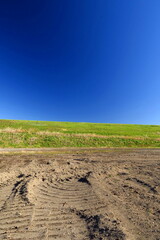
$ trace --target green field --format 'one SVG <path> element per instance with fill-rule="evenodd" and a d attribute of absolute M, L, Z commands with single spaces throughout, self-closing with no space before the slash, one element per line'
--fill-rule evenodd
<path fill-rule="evenodd" d="M 160 147 L 160 125 L 143 125 L 121 124 L 109 124 L 87 123 L 63 122 L 36 121 L 9 120 L 0 120 L 0 147 L 3 148 L 14 147 L 18 148 L 23 147 L 29 148 L 34 147 L 135 147 Z"/>

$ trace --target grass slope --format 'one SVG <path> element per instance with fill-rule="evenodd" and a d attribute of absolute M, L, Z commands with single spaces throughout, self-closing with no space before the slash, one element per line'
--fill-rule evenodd
<path fill-rule="evenodd" d="M 160 125 L 143 125 L 121 124 L 109 124 L 87 123 L 61 122 L 37 121 L 8 120 L 0 120 L 0 147 L 160 147 Z"/>

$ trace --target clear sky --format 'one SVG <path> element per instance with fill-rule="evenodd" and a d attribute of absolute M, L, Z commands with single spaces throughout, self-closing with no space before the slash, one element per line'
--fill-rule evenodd
<path fill-rule="evenodd" d="M 95 122 L 114 123 L 160 124 L 160 0 L 38 0 L 6 0 L 0 2 L 0 119 L 15 119 L 61 121 Z"/>

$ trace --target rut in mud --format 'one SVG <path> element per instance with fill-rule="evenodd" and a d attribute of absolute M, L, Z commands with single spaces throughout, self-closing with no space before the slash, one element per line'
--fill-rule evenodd
<path fill-rule="evenodd" d="M 103 153 L 60 154 L 54 155 L 50 154 L 0 155 L 0 239 L 14 239 L 18 240 L 23 239 L 27 239 L 87 240 L 141 240 L 145 239 L 156 240 L 160 239 L 160 156 L 160 151 L 156 150 L 134 150 L 130 151 L 110 151 Z"/>

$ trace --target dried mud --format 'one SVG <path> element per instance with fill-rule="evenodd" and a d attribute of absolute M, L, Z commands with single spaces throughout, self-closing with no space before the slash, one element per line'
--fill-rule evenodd
<path fill-rule="evenodd" d="M 64 240 L 139 240 L 160 240 L 160 150 L 139 149 L 135 150 L 112 150 L 102 151 L 87 151 L 78 153 L 72 149 L 70 153 L 53 154 L 51 153 L 46 153 L 5 154 L 0 154 L 0 239 L 21 240 L 28 239 L 47 240 L 51 239 Z"/>

